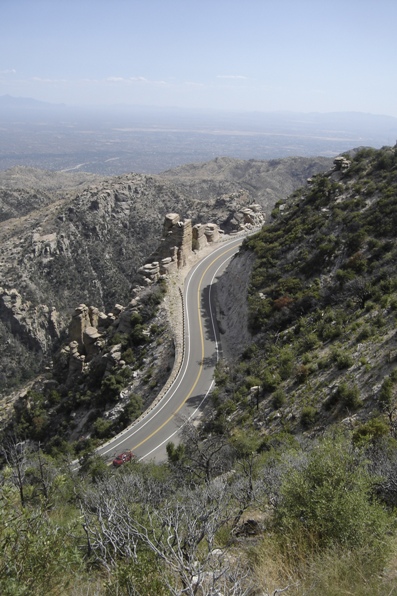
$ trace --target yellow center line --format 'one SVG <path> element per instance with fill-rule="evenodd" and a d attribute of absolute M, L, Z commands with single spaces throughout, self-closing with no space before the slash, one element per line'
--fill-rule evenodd
<path fill-rule="evenodd" d="M 175 417 L 191 396 L 196 387 L 203 370 L 204 350 L 204 346 L 203 329 L 200 304 L 200 295 L 203 279 L 207 272 L 214 263 L 229 252 L 235 250 L 235 246 L 223 252 L 210 263 L 204 271 L 200 279 L 197 293 L 198 307 L 198 317 L 200 330 L 201 348 L 201 361 L 199 365 L 199 370 L 197 376 L 191 389 L 179 406 L 167 420 L 162 423 L 159 427 L 139 443 L 132 448 L 132 452 L 141 446 L 155 435 Z"/>

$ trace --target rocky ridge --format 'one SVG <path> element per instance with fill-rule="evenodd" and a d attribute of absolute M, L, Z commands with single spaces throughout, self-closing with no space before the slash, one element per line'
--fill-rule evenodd
<path fill-rule="evenodd" d="M 326 158 L 312 159 L 280 160 L 274 163 L 221 159 L 216 161 L 217 175 L 212 179 L 213 162 L 192 167 L 192 177 L 188 176 L 189 168 L 185 168 L 181 177 L 171 172 L 157 176 L 130 174 L 112 178 L 95 178 L 82 190 L 83 179 L 70 183 L 66 191 L 62 189 L 65 173 L 58 180 L 58 191 L 51 188 L 49 177 L 18 169 L 11 175 L 1 177 L 0 199 L 12 190 L 15 194 L 12 209 L 10 201 L 4 201 L 8 215 L 0 224 L 0 276 L 4 299 L 0 319 L 0 384 L 3 390 L 38 372 L 49 358 L 53 349 L 67 327 L 71 313 L 78 304 L 96 305 L 102 312 L 108 312 L 118 303 L 128 303 L 132 288 L 140 279 L 139 269 L 156 249 L 166 213 L 180 213 L 182 222 L 190 219 L 195 242 L 198 246 L 212 234 L 237 230 L 252 218 L 252 207 L 259 204 L 260 210 L 268 211 L 285 190 L 300 185 L 302 179 L 324 169 L 329 162 Z M 273 169 L 277 174 L 277 185 L 281 179 L 284 162 L 284 184 L 268 191 Z M 5 307 L 10 292 L 19 296 L 11 309 Z M 19 205 L 22 211 L 22 217 L 12 217 Z M 27 186 L 24 194 L 17 189 L 22 187 L 25 179 Z M 56 319 L 56 334 L 51 318 Z M 211 230 L 203 222 L 216 226 Z M 168 252 L 162 259 L 173 258 Z M 18 196 L 24 197 L 18 205 Z M 203 233 L 200 224 L 205 225 Z"/>
<path fill-rule="evenodd" d="M 34 400 L 43 395 L 39 410 L 46 421 L 38 431 L 30 429 L 31 437 L 46 444 L 63 436 L 69 441 L 77 440 L 85 442 L 109 437 L 122 430 L 128 422 L 159 400 L 177 374 L 183 354 L 183 314 L 182 291 L 184 277 L 194 262 L 210 252 L 217 243 L 227 238 L 219 232 L 217 224 L 206 224 L 197 228 L 208 233 L 200 249 L 195 244 L 190 220 L 182 222 L 178 214 L 172 213 L 164 217 L 163 240 L 154 254 L 158 255 L 170 251 L 175 255 L 175 260 L 165 258 L 166 262 L 161 275 L 158 262 L 151 262 L 148 271 L 143 266 L 140 276 L 141 285 L 136 285 L 127 306 L 116 304 L 110 312 L 104 313 L 95 307 L 81 304 L 74 310 L 60 349 L 54 356 L 53 367 L 33 384 L 15 395 L 15 415 L 11 424 L 14 429 L 21 429 L 22 420 L 29 419 L 31 411 L 37 409 Z M 157 314 L 153 311 L 159 284 L 166 283 L 167 289 Z M 65 410 L 69 411 L 72 421 L 62 433 L 57 429 L 63 423 Z M 252 216 L 240 226 L 240 234 L 252 230 Z M 256 207 L 254 219 L 259 223 L 264 222 L 264 214 Z M 132 415 L 130 405 L 138 399 L 139 408 Z M 92 422 L 99 413 L 98 424 Z M 56 395 L 56 404 L 51 403 Z"/>

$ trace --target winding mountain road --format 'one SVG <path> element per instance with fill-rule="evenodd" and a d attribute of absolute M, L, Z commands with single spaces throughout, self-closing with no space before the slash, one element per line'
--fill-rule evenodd
<path fill-rule="evenodd" d="M 177 434 L 186 421 L 198 416 L 213 386 L 213 372 L 220 353 L 219 332 L 215 315 L 214 296 L 213 288 L 217 278 L 225 269 L 229 261 L 238 250 L 244 237 L 240 237 L 223 243 L 195 265 L 186 277 L 184 289 L 184 353 L 182 363 L 177 377 L 162 399 L 142 419 L 99 449 L 98 453 L 110 461 L 117 454 L 126 450 L 132 450 L 137 458 L 141 460 L 160 462 L 166 460 L 166 446 L 169 441 L 178 442 Z"/>

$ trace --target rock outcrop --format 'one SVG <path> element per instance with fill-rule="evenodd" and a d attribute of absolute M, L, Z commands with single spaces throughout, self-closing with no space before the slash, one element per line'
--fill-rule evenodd
<path fill-rule="evenodd" d="M 65 234 L 60 234 L 54 233 L 42 235 L 37 231 L 33 233 L 32 242 L 32 252 L 34 257 L 48 260 L 60 254 L 69 254 L 69 242 Z"/>
<path fill-rule="evenodd" d="M 351 165 L 351 161 L 346 158 L 342 156 L 337 156 L 333 161 L 335 170 L 338 171 L 340 170 L 343 171 L 347 170 L 350 166 Z"/>
<path fill-rule="evenodd" d="M 12 378 L 17 378 L 25 362 L 24 379 L 38 370 L 30 365 L 40 360 L 26 354 L 26 349 L 43 352 L 42 362 L 52 356 L 54 344 L 60 333 L 67 329 L 71 314 L 76 304 L 97 305 L 99 320 L 89 325 L 101 333 L 100 325 L 112 325 L 112 318 L 107 315 L 116 302 L 128 303 L 134 283 L 142 283 L 138 268 L 152 255 L 144 273 L 149 281 L 184 265 L 192 251 L 202 250 L 209 242 L 215 242 L 222 230 L 228 233 L 261 224 L 254 205 L 259 204 L 262 210 L 270 211 L 276 201 L 301 184 L 302 179 L 329 166 L 329 160 L 300 159 L 266 162 L 219 159 L 214 162 L 184 168 L 181 174 L 169 172 L 163 175 L 149 176 L 133 173 L 111 178 L 87 177 L 87 186 L 81 186 L 84 177 L 76 181 L 80 188 L 68 186 L 60 173 L 46 174 L 46 183 L 42 190 L 32 187 L 40 178 L 30 173 L 27 179 L 28 188 L 23 189 L 23 178 L 8 180 L 9 189 L 0 185 L 0 276 L 2 288 L 9 292 L 16 290 L 22 303 L 10 306 L 12 300 L 3 300 L 0 310 L 0 341 L 12 343 L 0 353 L 0 387 L 6 390 Z M 155 256 L 154 252 L 164 230 L 164 213 L 182 214 L 177 222 L 170 219 L 167 238 L 163 238 L 161 254 Z"/>
<path fill-rule="evenodd" d="M 42 304 L 35 305 L 28 301 L 24 302 L 20 293 L 15 289 L 7 290 L 0 287 L 0 318 L 8 327 L 15 336 L 19 337 L 21 341 L 33 351 L 38 352 L 46 353 L 49 346 L 60 336 L 59 321 L 59 315 L 55 309 Z"/>
<path fill-rule="evenodd" d="M 175 213 L 169 213 L 165 217 L 163 228 L 162 240 L 157 249 L 149 258 L 147 263 L 138 270 L 146 283 L 151 283 L 157 280 L 160 276 L 165 275 L 182 268 L 186 266 L 193 252 L 202 249 L 210 243 L 218 242 L 221 232 L 218 225 L 214 223 L 202 224 L 197 224 L 192 227 L 192 223 L 190 219 L 182 221 L 179 214 Z"/>

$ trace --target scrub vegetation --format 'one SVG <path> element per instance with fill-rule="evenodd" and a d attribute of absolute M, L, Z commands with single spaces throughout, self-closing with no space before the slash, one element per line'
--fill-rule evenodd
<path fill-rule="evenodd" d="M 130 462 L 117 469 L 110 468 L 95 454 L 81 457 L 79 471 L 72 471 L 71 462 L 64 456 L 50 457 L 36 444 L 7 441 L 2 449 L 3 465 L 1 480 L 0 539 L 2 554 L 0 565 L 0 590 L 4 595 L 27 594 L 165 594 L 275 594 L 280 589 L 292 594 L 392 594 L 395 584 L 397 477 L 396 442 L 382 433 L 375 440 L 373 430 L 359 436 L 346 432 L 328 432 L 322 438 L 310 441 L 281 434 L 264 445 L 257 434 L 232 433 L 232 440 L 215 433 L 209 438 L 204 429 L 187 427 L 182 446 L 168 445 L 169 461 L 163 466 Z"/>
<path fill-rule="evenodd" d="M 116 469 L 108 467 L 88 445 L 80 452 L 78 470 L 66 448 L 57 449 L 41 435 L 21 436 L 21 427 L 3 438 L 0 506 L 0 592 L 7 595 L 65 594 L 80 595 L 275 595 L 282 592 L 293 596 L 354 594 L 360 596 L 395 594 L 397 575 L 397 347 L 395 335 L 397 310 L 396 238 L 397 220 L 397 147 L 376 150 L 364 148 L 345 156 L 351 165 L 317 177 L 274 208 L 272 221 L 242 247 L 256 256 L 248 296 L 252 342 L 237 362 L 220 361 L 216 369 L 212 405 L 199 427 L 186 425 L 181 443 L 167 445 L 168 460 L 163 466 L 132 461 Z M 123 347 L 125 361 L 136 358 L 135 346 L 146 346 L 138 325 L 147 323 L 135 320 L 133 340 L 129 338 Z M 26 411 L 26 429 L 40 434 L 40 417 L 33 416 L 35 399 Z M 94 422 L 96 440 L 109 435 L 103 419 Z M 106 390 L 111 393 L 119 381 L 114 376 Z M 139 411 L 139 399 L 130 408 Z"/>
<path fill-rule="evenodd" d="M 345 157 L 350 159 L 350 167 L 314 176 L 306 187 L 295 192 L 289 200 L 275 206 L 271 223 L 245 242 L 243 249 L 254 253 L 256 257 L 248 292 L 249 322 L 253 340 L 236 363 L 221 363 L 214 400 L 219 425 L 232 416 L 234 423 L 263 428 L 264 437 L 273 430 L 297 433 L 310 429 L 315 432 L 347 419 L 350 425 L 357 426 L 374 417 L 381 417 L 394 429 L 395 421 L 397 366 L 397 347 L 395 335 L 397 308 L 396 240 L 397 210 L 397 148 L 386 147 L 380 150 L 362 148 Z M 252 390 L 251 378 L 256 378 L 257 391 Z"/>

